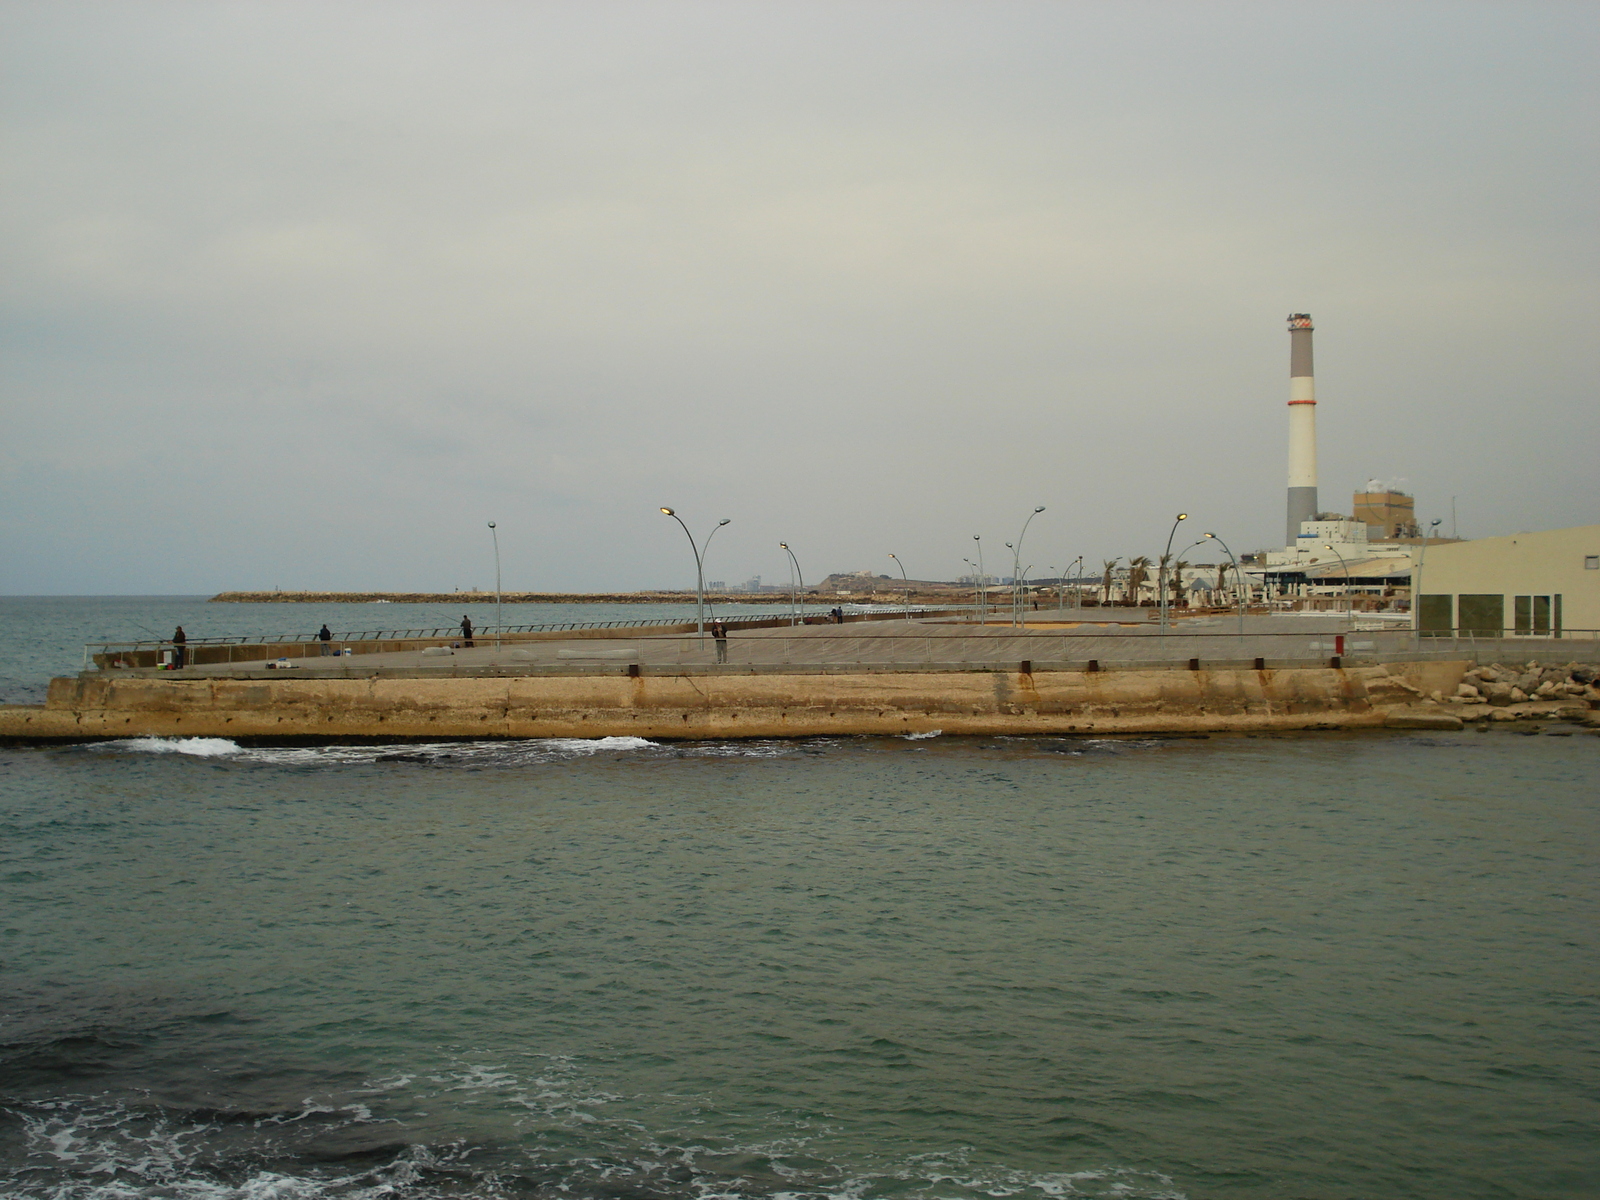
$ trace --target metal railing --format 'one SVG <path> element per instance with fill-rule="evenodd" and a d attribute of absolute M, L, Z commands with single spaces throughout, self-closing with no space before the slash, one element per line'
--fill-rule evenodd
<path fill-rule="evenodd" d="M 214 676 L 277 669 L 281 663 L 320 674 L 437 673 L 472 675 L 568 673 L 673 673 L 927 671 L 1078 671 L 1352 667 L 1399 661 L 1456 660 L 1516 663 L 1600 660 L 1600 631 L 1584 630 L 1585 639 L 1417 639 L 1413 630 L 1325 632 L 1102 632 L 990 629 L 981 633 L 961 624 L 911 631 L 850 632 L 838 628 L 812 634 L 783 634 L 769 624 L 764 631 L 730 628 L 731 637 L 721 641 L 692 634 L 512 642 L 494 648 L 485 637 L 469 650 L 459 638 L 393 638 L 368 645 L 382 657 L 324 659 L 318 641 L 281 644 L 275 660 L 261 653 L 238 659 L 234 654 L 266 648 L 229 644 L 210 649 L 207 661 L 189 664 L 196 674 Z M 138 671 L 159 664 L 123 661 L 122 666 Z M 109 657 L 101 665 L 118 667 Z"/>
<path fill-rule="evenodd" d="M 205 636 L 187 638 L 183 644 L 160 638 L 85 643 L 83 666 L 159 666 L 163 656 L 177 657 L 180 646 L 187 665 L 256 660 L 264 656 L 233 652 L 233 648 L 271 649 L 277 657 L 308 657 L 314 648 L 318 657 L 331 656 L 347 648 L 356 653 L 384 652 L 405 646 L 414 648 L 456 642 L 482 643 L 538 635 L 694 627 L 693 619 L 670 617 L 475 626 L 470 639 L 458 625 L 427 628 L 334 632 L 326 642 L 315 633 Z M 956 615 L 973 606 L 953 605 L 802 605 L 798 610 L 740 614 L 718 618 L 729 630 L 828 622 L 834 609 L 848 619 L 881 619 L 911 615 Z"/>

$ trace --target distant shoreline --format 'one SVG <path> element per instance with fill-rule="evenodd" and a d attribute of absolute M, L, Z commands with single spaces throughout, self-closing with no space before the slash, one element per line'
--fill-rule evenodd
<path fill-rule="evenodd" d="M 496 595 L 490 592 L 411 593 L 391 592 L 225 591 L 209 598 L 211 603 L 420 603 L 439 604 L 462 603 L 495 603 Z M 693 604 L 697 598 L 693 592 L 557 593 L 503 592 L 499 598 L 505 604 L 540 603 Z M 719 603 L 786 604 L 791 600 L 788 594 L 734 593 L 718 592 L 705 594 L 706 601 Z M 810 592 L 805 598 L 814 601 L 821 598 Z"/>

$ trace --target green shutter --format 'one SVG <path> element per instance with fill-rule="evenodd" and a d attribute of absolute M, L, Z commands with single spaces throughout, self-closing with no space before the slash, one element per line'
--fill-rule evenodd
<path fill-rule="evenodd" d="M 1502 637 L 1504 630 L 1504 596 L 1484 594 L 1476 595 L 1463 594 L 1459 598 L 1459 627 L 1463 634 L 1480 637 Z"/>
<path fill-rule="evenodd" d="M 1533 632 L 1537 635 L 1548 635 L 1551 630 L 1551 598 L 1547 596 L 1533 596 Z"/>
<path fill-rule="evenodd" d="M 1532 619 L 1531 596 L 1519 595 L 1514 597 L 1514 630 L 1517 635 L 1529 635 L 1532 630 Z"/>
<path fill-rule="evenodd" d="M 1436 636 L 1449 634 L 1453 626 L 1453 596 L 1447 594 L 1439 595 L 1424 594 L 1419 599 L 1419 619 L 1418 628 L 1422 633 Z"/>

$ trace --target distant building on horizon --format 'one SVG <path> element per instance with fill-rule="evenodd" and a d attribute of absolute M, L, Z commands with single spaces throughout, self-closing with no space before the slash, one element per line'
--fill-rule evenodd
<path fill-rule="evenodd" d="M 1352 519 L 1368 525 L 1368 538 L 1372 541 L 1420 537 L 1415 515 L 1415 501 L 1413 496 L 1397 489 L 1378 487 L 1376 481 L 1369 481 L 1367 490 L 1356 492 L 1353 497 Z"/>

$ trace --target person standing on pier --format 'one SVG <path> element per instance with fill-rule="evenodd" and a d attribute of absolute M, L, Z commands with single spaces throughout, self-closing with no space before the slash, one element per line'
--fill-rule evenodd
<path fill-rule="evenodd" d="M 329 656 L 331 652 L 331 632 L 325 622 L 316 636 L 321 644 L 321 656 Z"/>
<path fill-rule="evenodd" d="M 175 647 L 174 658 L 174 669 L 181 669 L 185 667 L 187 659 L 186 646 L 186 633 L 180 624 L 176 628 L 171 640 Z"/>
<path fill-rule="evenodd" d="M 473 626 L 468 616 L 464 615 L 461 622 L 461 630 L 465 648 L 471 648 L 474 646 L 473 635 Z"/>
<path fill-rule="evenodd" d="M 726 625 L 720 620 L 714 620 L 710 626 L 715 645 L 718 663 L 723 664 L 727 663 L 728 647 L 728 635 Z"/>

